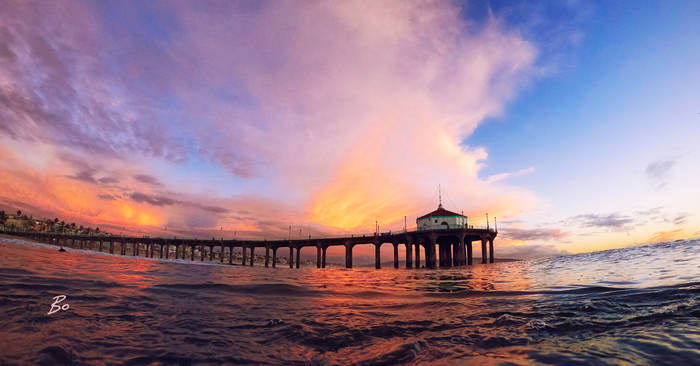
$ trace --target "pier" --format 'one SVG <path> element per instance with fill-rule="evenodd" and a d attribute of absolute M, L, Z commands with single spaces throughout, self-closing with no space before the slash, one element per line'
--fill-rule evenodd
<path fill-rule="evenodd" d="M 299 268 L 301 249 L 307 247 L 316 248 L 316 267 L 326 268 L 326 251 L 331 246 L 345 246 L 345 268 L 353 268 L 353 249 L 356 245 L 367 244 L 374 245 L 375 261 L 375 268 L 380 269 L 382 264 L 380 251 L 381 245 L 393 245 L 393 268 L 399 268 L 399 245 L 404 244 L 405 268 L 420 268 L 420 247 L 423 247 L 425 255 L 425 267 L 430 268 L 473 265 L 473 242 L 481 245 L 482 258 L 480 263 L 494 263 L 494 240 L 498 233 L 493 228 L 460 228 L 450 229 L 420 230 L 409 232 L 375 234 L 371 235 L 282 240 L 197 239 L 175 238 L 160 238 L 105 235 L 76 235 L 46 232 L 1 230 L 2 234 L 26 238 L 45 243 L 80 249 L 91 249 L 112 254 L 138 256 L 142 252 L 148 257 L 170 258 L 194 261 L 214 261 L 216 253 L 220 263 L 233 264 L 233 248 L 241 248 L 242 256 L 240 264 L 253 266 L 256 248 L 265 253 L 265 267 L 276 267 L 278 262 L 277 256 L 280 248 L 289 250 L 289 268 Z"/>

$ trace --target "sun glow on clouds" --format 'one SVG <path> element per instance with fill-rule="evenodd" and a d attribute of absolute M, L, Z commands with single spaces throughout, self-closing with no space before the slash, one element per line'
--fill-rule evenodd
<path fill-rule="evenodd" d="M 500 216 L 523 214 L 538 201 L 531 193 L 505 185 L 503 176 L 488 182 L 477 175 L 488 159 L 485 150 L 462 143 L 484 118 L 496 115 L 528 79 L 537 54 L 535 47 L 494 19 L 477 30 L 460 17 L 460 8 L 450 2 L 370 1 L 340 2 L 261 2 L 252 7 L 233 2 L 204 7 L 191 1 L 152 5 L 160 14 L 149 24 L 139 23 L 141 9 L 137 3 L 121 3 L 119 20 L 108 17 L 87 6 L 79 11 L 91 20 L 84 28 L 86 42 L 75 43 L 67 13 L 49 8 L 34 9 L 46 17 L 46 28 L 15 27 L 8 37 L 9 48 L 26 59 L 36 59 L 33 75 L 55 75 L 50 84 L 59 90 L 71 90 L 76 96 L 62 99 L 60 92 L 43 96 L 52 102 L 41 107 L 66 104 L 70 114 L 58 107 L 28 116 L 16 103 L 0 132 L 7 138 L 28 143 L 40 141 L 70 150 L 75 155 L 100 167 L 119 159 L 119 182 L 110 185 L 98 180 L 110 177 L 84 175 L 71 179 L 77 165 L 61 164 L 63 171 L 31 168 L 16 161 L 9 164 L 27 174 L 4 173 L 14 188 L 2 196 L 6 199 L 23 200 L 51 211 L 122 226 L 177 226 L 183 230 L 225 227 L 255 235 L 286 231 L 287 225 L 307 225 L 319 231 L 370 229 L 376 219 L 389 226 L 424 213 L 436 206 L 436 186 L 441 183 L 455 209 L 480 215 L 485 211 Z M 220 166 L 231 174 L 232 197 L 206 197 L 165 179 L 133 181 L 123 177 L 143 172 L 166 171 L 189 157 Z M 25 74 L 0 73 L 4 96 L 16 98 L 6 86 L 13 83 L 41 90 L 43 85 Z M 24 32 L 42 38 L 56 57 L 22 49 Z M 42 126 L 52 126 L 53 115 L 60 116 L 64 127 L 51 129 L 51 136 L 44 135 Z M 10 71 L 18 68 L 14 58 L 0 58 Z M 259 190 L 237 191 L 242 180 Z M 288 206 L 287 196 L 297 197 L 294 209 Z M 112 48 L 99 48 L 98 44 L 115 44 Z M 57 154 L 47 160 L 61 162 Z M 30 118 L 32 129 L 23 129 Z M 50 24 L 64 24 L 56 31 Z M 80 68 L 67 67 L 72 60 Z"/>
<path fill-rule="evenodd" d="M 134 208 L 127 204 L 120 204 L 120 210 L 123 216 L 123 219 L 130 223 L 139 225 L 140 226 L 159 226 L 163 223 L 163 219 L 158 217 L 155 213 L 151 214 L 144 211 L 138 211 L 134 210 Z"/>

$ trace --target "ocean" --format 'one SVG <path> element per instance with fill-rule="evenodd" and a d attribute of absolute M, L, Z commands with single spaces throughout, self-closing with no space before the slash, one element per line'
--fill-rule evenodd
<path fill-rule="evenodd" d="M 444 269 L 303 268 L 299 269 L 231 266 L 226 264 L 126 257 L 71 249 L 61 254 L 56 247 L 0 237 L 0 365 L 126 364 L 131 365 L 171 364 L 372 365 L 415 364 L 446 365 L 473 364 L 700 365 L 700 240 L 687 240 L 561 257 Z"/>

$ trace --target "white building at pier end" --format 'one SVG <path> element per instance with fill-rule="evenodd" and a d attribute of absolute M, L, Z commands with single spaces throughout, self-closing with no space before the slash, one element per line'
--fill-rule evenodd
<path fill-rule="evenodd" d="M 441 202 L 436 210 L 420 217 L 416 218 L 417 230 L 429 230 L 452 229 L 464 228 L 467 227 L 467 216 L 466 216 L 452 212 L 443 208 Z"/>

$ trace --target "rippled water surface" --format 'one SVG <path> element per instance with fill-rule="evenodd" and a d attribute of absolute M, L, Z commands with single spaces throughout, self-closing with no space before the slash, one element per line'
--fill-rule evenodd
<path fill-rule="evenodd" d="M 228 363 L 269 364 L 508 364 L 700 364 L 700 242 L 691 240 L 534 261 L 508 262 L 446 270 L 273 268 L 231 266 L 123 257 L 70 249 L 60 254 L 55 247 L 0 238 L 0 364 L 205 364 Z M 66 295 L 70 309 L 47 315 L 54 296 Z"/>

